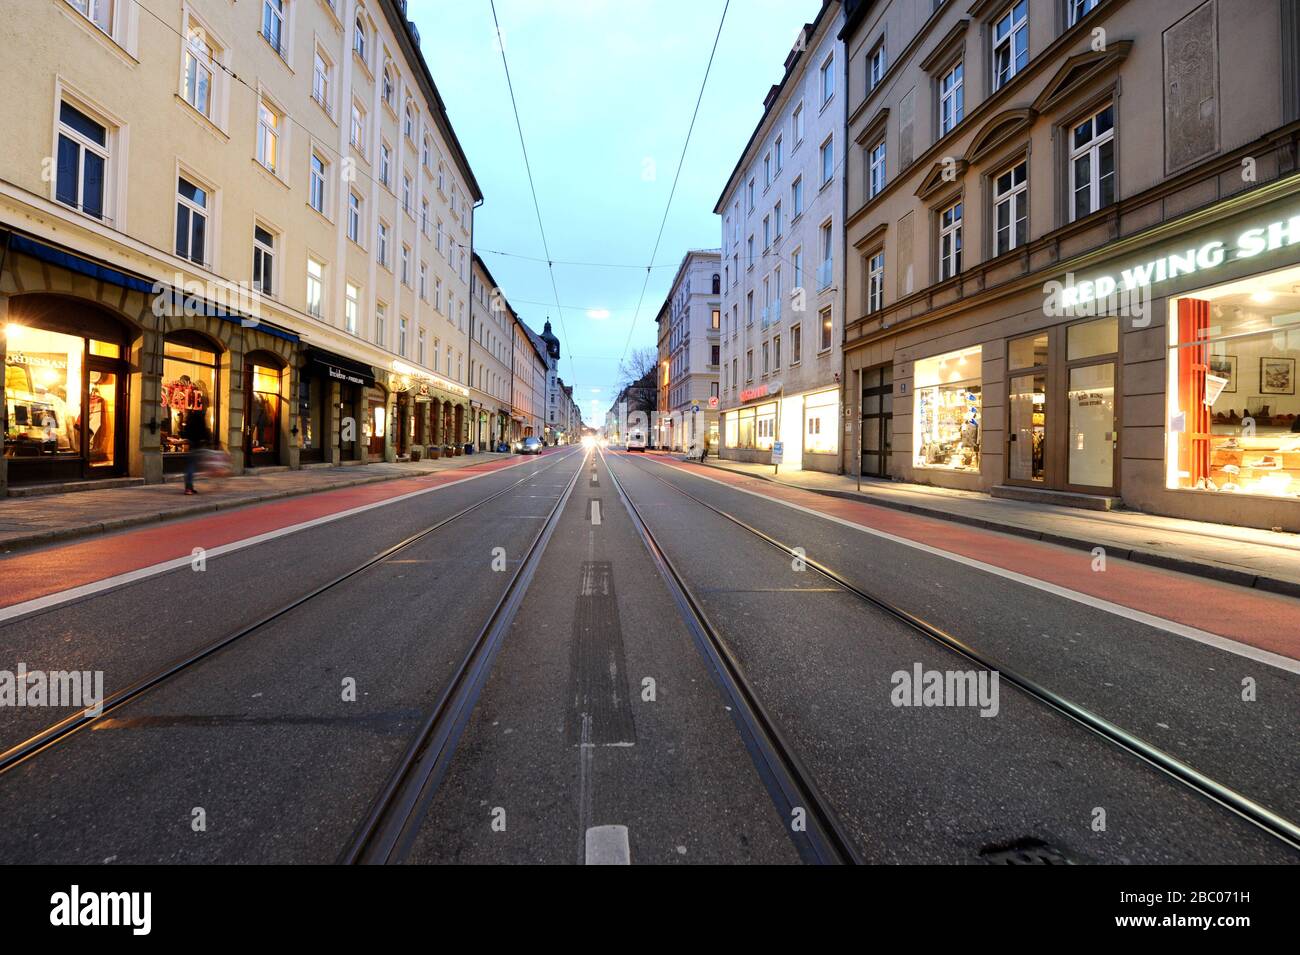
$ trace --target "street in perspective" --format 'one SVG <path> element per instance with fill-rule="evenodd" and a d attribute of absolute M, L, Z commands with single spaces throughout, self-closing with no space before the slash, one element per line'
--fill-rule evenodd
<path fill-rule="evenodd" d="M 0 863 L 56 867 L 14 919 L 147 936 L 187 904 L 167 894 L 225 864 L 940 865 L 939 886 L 989 905 L 1034 909 L 1058 928 L 1224 932 L 1281 923 L 1281 898 L 1258 880 L 1300 860 L 1300 4 L 1294 0 L 8 0 L 0 5 Z M 1093 867 L 1013 889 L 973 866 Z M 916 869 L 879 899 L 928 918 Z M 86 866 L 190 866 L 163 877 Z"/>

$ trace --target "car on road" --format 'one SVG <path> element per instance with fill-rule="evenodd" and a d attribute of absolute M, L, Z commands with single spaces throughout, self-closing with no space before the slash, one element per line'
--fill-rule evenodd
<path fill-rule="evenodd" d="M 639 429 L 632 429 L 628 432 L 627 443 L 627 451 L 645 451 L 647 446 L 646 437 L 645 432 Z"/>
<path fill-rule="evenodd" d="M 523 454 L 540 454 L 542 450 L 543 445 L 540 439 L 534 436 L 528 436 L 523 439 L 519 451 Z"/>

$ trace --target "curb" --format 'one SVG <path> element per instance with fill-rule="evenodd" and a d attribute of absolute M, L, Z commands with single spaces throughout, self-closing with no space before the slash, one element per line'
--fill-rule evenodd
<path fill-rule="evenodd" d="M 32 533 L 0 542 L 0 556 L 33 547 L 101 534 L 153 523 L 161 523 L 293 497 L 298 497 L 370 484 L 459 470 L 461 468 L 447 468 L 420 474 L 386 474 L 357 478 L 326 486 L 304 489 L 266 491 L 251 497 L 218 502 L 193 504 L 162 512 L 139 514 L 70 527 Z"/>
<path fill-rule="evenodd" d="M 998 522 L 904 502 L 877 499 L 864 493 L 807 487 L 713 463 L 705 463 L 706 467 L 765 481 L 801 491 L 894 509 L 918 515 L 1087 551 L 1100 547 L 1109 555 L 1133 562 L 1290 597 L 1300 598 L 1300 582 L 1242 571 L 1214 564 L 1082 538 L 1035 530 L 1018 525 Z"/>

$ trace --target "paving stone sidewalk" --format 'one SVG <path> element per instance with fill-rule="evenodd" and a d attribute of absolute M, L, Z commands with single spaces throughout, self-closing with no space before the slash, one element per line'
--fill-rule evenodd
<path fill-rule="evenodd" d="M 180 518 L 277 499 L 467 467 L 514 456 L 490 451 L 471 455 L 414 462 L 365 464 L 269 471 L 221 479 L 199 478 L 197 496 L 185 496 L 179 475 L 168 475 L 166 483 L 0 499 L 0 554 L 23 548 L 155 522 Z"/>
<path fill-rule="evenodd" d="M 1108 555 L 1300 598 L 1300 534 L 1193 521 L 1124 510 L 1097 512 L 1060 506 L 994 498 L 985 494 L 906 483 L 864 479 L 859 494 L 856 477 L 808 471 L 773 476 L 771 466 L 709 459 L 708 466 L 847 499 L 855 499 L 925 515 L 1080 548 L 1104 547 Z"/>

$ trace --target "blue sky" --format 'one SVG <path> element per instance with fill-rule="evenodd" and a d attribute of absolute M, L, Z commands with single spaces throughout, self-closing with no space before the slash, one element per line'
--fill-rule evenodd
<path fill-rule="evenodd" d="M 572 385 L 588 424 L 600 424 L 617 388 L 617 371 L 723 6 L 723 0 L 496 0 L 550 253 L 556 261 L 618 263 L 630 269 L 556 264 L 555 275 L 564 322 L 560 321 L 546 263 L 497 253 L 544 258 L 488 0 L 411 0 L 410 14 L 420 31 L 423 51 L 486 200 L 475 215 L 475 245 L 516 311 L 539 332 L 547 315 L 562 344 L 561 376 Z M 655 317 L 686 249 L 720 245 L 720 224 L 712 209 L 761 113 L 764 94 L 782 75 L 784 60 L 802 24 L 815 18 L 820 0 L 732 0 L 672 207 L 629 347 L 655 347 Z M 589 318 L 588 310 L 607 310 L 608 318 Z"/>

